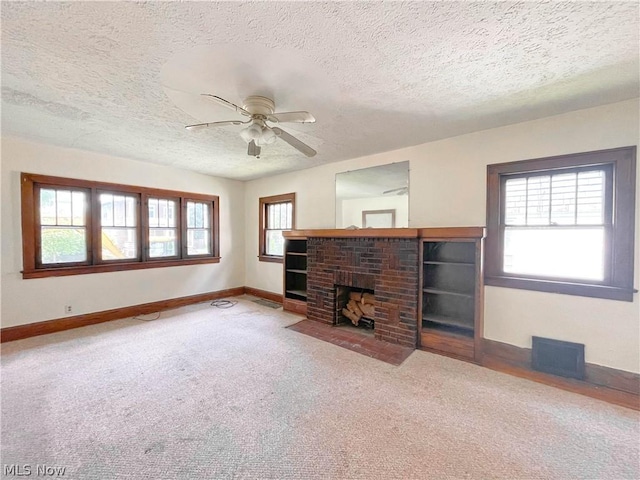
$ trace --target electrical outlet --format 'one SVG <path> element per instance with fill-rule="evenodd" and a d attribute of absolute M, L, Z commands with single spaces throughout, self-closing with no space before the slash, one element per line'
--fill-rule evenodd
<path fill-rule="evenodd" d="M 68 314 L 72 313 L 72 306 L 70 305 L 66 305 L 65 308 L 65 313 Z"/>

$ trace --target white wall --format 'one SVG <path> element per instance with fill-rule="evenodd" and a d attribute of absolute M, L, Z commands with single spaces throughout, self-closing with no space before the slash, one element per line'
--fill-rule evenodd
<path fill-rule="evenodd" d="M 147 163 L 88 152 L 33 143 L 13 138 L 2 138 L 1 161 L 1 227 L 3 233 L 1 243 L 1 274 L 2 280 L 1 325 L 5 327 L 64 317 L 64 305 L 71 305 L 75 315 L 226 289 L 244 285 L 244 263 L 245 259 L 244 226 L 241 221 L 233 221 L 244 208 L 243 183 Z M 23 280 L 20 273 L 22 265 L 20 206 L 20 172 L 25 172 L 215 195 L 220 196 L 220 263 L 58 277 Z"/>
<path fill-rule="evenodd" d="M 640 144 L 639 100 L 637 99 L 470 134 L 367 157 L 322 166 L 307 170 L 247 182 L 245 192 L 247 249 L 245 285 L 279 293 L 282 287 L 282 266 L 258 261 L 258 197 L 294 191 L 297 195 L 297 225 L 299 229 L 334 228 L 334 179 L 335 173 L 399 161 L 410 160 L 410 227 L 420 227 L 485 225 L 486 193 L 486 165 L 490 164 Z M 586 358 L 588 362 L 640 373 L 640 303 L 636 293 L 632 303 L 493 287 L 486 287 L 484 337 L 523 347 L 530 347 L 532 334 L 586 344 Z M 636 288 L 639 283 L 640 235 L 636 234 Z M 637 182 L 637 213 L 640 218 L 640 167 Z M 636 223 L 636 232 L 640 224 L 640 219 Z"/>

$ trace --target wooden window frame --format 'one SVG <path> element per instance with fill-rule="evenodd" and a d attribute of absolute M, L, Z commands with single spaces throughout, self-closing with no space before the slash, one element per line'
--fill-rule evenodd
<path fill-rule="evenodd" d="M 183 240 L 181 245 L 183 258 L 188 259 L 206 258 L 212 256 L 218 256 L 219 252 L 216 244 L 213 243 L 213 235 L 210 237 L 211 241 L 211 253 L 207 254 L 188 254 L 188 248 L 187 244 L 188 240 L 187 205 L 188 202 L 201 203 L 205 203 L 209 204 L 209 228 L 212 232 L 217 231 L 217 227 L 215 224 L 217 216 L 214 211 L 214 205 L 212 205 L 205 199 L 189 194 L 189 197 L 183 197 L 181 212 L 182 212 L 181 225 L 182 230 L 181 235 Z"/>
<path fill-rule="evenodd" d="M 219 263 L 219 196 L 207 195 L 151 188 L 25 173 L 21 173 L 21 206 L 23 257 L 23 266 L 22 275 L 24 279 L 40 278 L 153 268 L 211 263 Z M 39 189 L 47 187 L 84 189 L 88 192 L 87 218 L 86 222 L 87 234 L 87 261 L 81 264 L 39 265 L 40 216 L 38 198 Z M 149 258 L 148 209 L 148 197 L 177 200 L 179 212 L 182 212 L 187 200 L 210 203 L 211 241 L 212 251 L 210 255 L 186 256 L 183 252 L 183 245 L 182 226 L 185 221 L 182 213 L 178 213 L 178 245 L 179 257 L 167 257 Z M 137 195 L 139 200 L 138 211 L 137 233 L 139 241 L 138 259 L 112 260 L 101 261 L 101 234 L 99 196 L 100 191 Z"/>
<path fill-rule="evenodd" d="M 142 219 L 142 232 L 145 248 L 143 248 L 143 261 L 148 262 L 154 262 L 172 260 L 181 260 L 182 240 L 181 198 L 179 196 L 159 195 L 152 195 L 146 193 L 142 195 L 142 201 L 147 214 Z M 150 257 L 150 228 L 164 228 L 162 227 L 150 227 L 149 222 L 148 208 L 150 198 L 172 201 L 176 203 L 176 227 L 167 227 L 167 229 L 176 229 L 176 255 L 172 256 L 156 257 Z"/>
<path fill-rule="evenodd" d="M 266 235 L 267 225 L 266 214 L 268 205 L 282 203 L 291 202 L 292 206 L 292 229 L 296 229 L 295 214 L 296 210 L 295 205 L 295 192 L 272 196 L 262 197 L 259 198 L 259 251 L 258 255 L 259 261 L 278 263 L 283 263 L 283 256 L 271 255 L 266 255 Z"/>
<path fill-rule="evenodd" d="M 383 210 L 366 210 L 362 211 L 362 228 L 367 228 L 367 217 L 371 215 L 391 215 L 391 227 L 383 227 L 386 228 L 395 228 L 396 222 L 396 209 L 385 209 Z"/>
<path fill-rule="evenodd" d="M 620 148 L 497 164 L 487 165 L 487 235 L 485 247 L 485 285 L 626 301 L 633 301 L 634 287 L 635 212 L 636 166 L 636 146 Z M 508 274 L 503 271 L 504 205 L 502 198 L 506 179 L 529 175 L 536 175 L 544 172 L 556 173 L 586 166 L 602 167 L 611 171 L 612 184 L 608 185 L 614 203 L 607 208 L 612 214 L 609 236 L 610 242 L 605 244 L 605 280 L 600 282 L 532 276 L 520 274 Z"/>
<path fill-rule="evenodd" d="M 92 236 L 92 243 L 90 247 L 92 253 L 94 265 L 104 265 L 122 263 L 141 262 L 143 257 L 141 252 L 143 251 L 141 219 L 142 217 L 141 194 L 112 189 L 96 188 L 91 207 L 87 209 L 87 215 L 91 218 L 93 227 Z M 136 228 L 137 253 L 136 258 L 118 259 L 110 259 L 106 260 L 102 258 L 102 250 L 101 239 L 103 226 L 101 225 L 102 211 L 102 206 L 99 198 L 101 194 L 105 194 L 131 196 L 136 199 L 136 215 L 137 223 Z"/>

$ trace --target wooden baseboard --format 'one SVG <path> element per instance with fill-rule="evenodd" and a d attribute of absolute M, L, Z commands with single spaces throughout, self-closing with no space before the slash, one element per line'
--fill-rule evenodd
<path fill-rule="evenodd" d="M 262 290 L 251 287 L 246 287 L 245 285 L 244 289 L 244 293 L 258 297 L 262 298 L 278 303 L 283 304 L 283 295 Z"/>
<path fill-rule="evenodd" d="M 623 371 L 589 363 L 585 364 L 585 380 L 583 381 L 557 376 L 536 371 L 531 368 L 531 349 L 519 347 L 487 339 L 483 339 L 482 365 L 488 368 L 559 388 L 588 396 L 636 410 L 640 410 L 640 375 L 635 373 Z"/>
<path fill-rule="evenodd" d="M 230 289 L 148 303 L 93 313 L 10 327 L 0 329 L 0 342 L 7 342 L 81 327 L 160 311 L 221 298 L 245 294 L 244 286 Z"/>

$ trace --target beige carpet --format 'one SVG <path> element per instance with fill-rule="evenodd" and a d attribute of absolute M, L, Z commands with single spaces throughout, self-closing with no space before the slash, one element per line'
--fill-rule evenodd
<path fill-rule="evenodd" d="M 639 453 L 640 421 L 638 412 L 417 350 L 399 368 L 285 328 L 300 318 L 240 298 L 238 305 L 225 311 L 203 304 L 165 313 L 156 321 L 124 320 L 2 345 L 2 453 L 3 475 L 7 464 L 65 466 L 65 479 L 428 479 L 467 478 L 544 479 L 640 479 Z"/>

